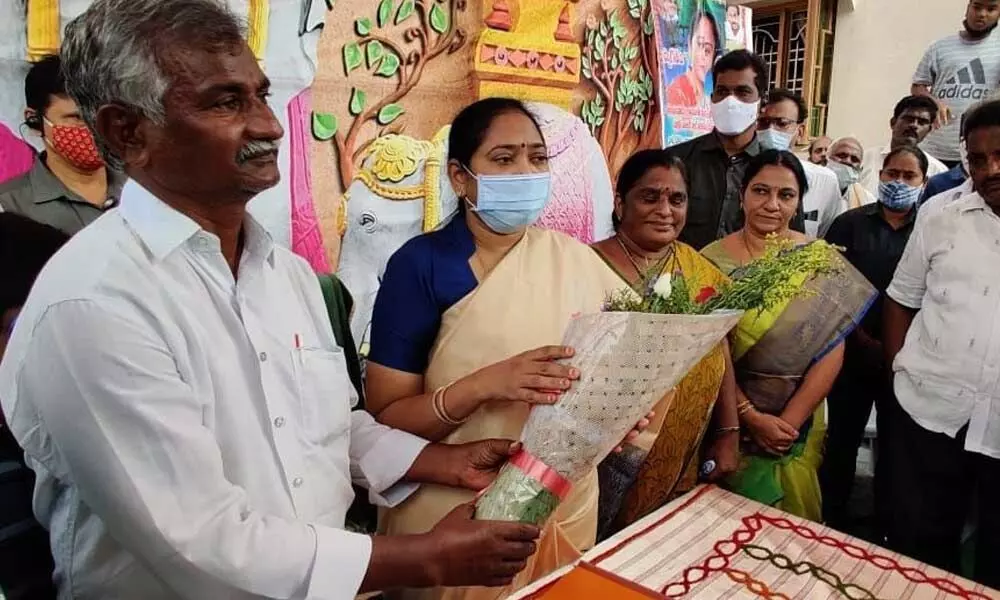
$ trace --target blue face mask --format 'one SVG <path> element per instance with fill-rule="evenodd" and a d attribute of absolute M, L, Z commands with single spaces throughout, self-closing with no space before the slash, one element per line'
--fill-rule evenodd
<path fill-rule="evenodd" d="M 890 182 L 880 182 L 878 190 L 878 194 L 879 202 L 884 205 L 887 209 L 897 212 L 905 212 L 911 209 L 917 202 L 923 188 L 911 186 L 899 181 L 892 181 Z"/>
<path fill-rule="evenodd" d="M 548 201 L 551 183 L 551 176 L 548 172 L 532 174 L 500 175 L 477 175 L 466 167 L 464 167 L 477 182 L 477 204 L 469 206 L 490 229 L 497 233 L 508 234 L 520 231 L 534 224 L 541 215 Z"/>
<path fill-rule="evenodd" d="M 764 149 L 779 150 L 788 150 L 792 145 L 793 135 L 780 131 L 773 127 L 762 130 L 758 130 L 757 135 L 759 142 Z"/>

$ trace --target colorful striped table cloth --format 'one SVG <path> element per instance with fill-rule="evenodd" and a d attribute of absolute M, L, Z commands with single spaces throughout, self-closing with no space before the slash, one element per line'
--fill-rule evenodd
<path fill-rule="evenodd" d="M 948 600 L 953 599 L 978 600 L 1000 599 L 1000 593 L 818 524 L 809 522 L 727 492 L 714 486 L 701 486 L 591 550 L 581 560 L 669 598 L 750 599 Z M 573 568 L 568 566 L 511 597 L 516 600 L 539 599 L 559 578 Z"/>

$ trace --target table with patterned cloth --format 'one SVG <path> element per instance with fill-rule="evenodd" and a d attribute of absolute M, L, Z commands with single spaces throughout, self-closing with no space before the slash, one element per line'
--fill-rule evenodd
<path fill-rule="evenodd" d="M 711 486 L 701 486 L 589 551 L 581 560 L 669 598 L 743 599 L 758 598 L 776 599 L 923 600 L 961 599 L 974 600 L 1000 599 L 1000 593 L 818 524 L 809 522 Z M 571 567 L 567 567 L 512 596 L 512 600 L 540 599 Z"/>

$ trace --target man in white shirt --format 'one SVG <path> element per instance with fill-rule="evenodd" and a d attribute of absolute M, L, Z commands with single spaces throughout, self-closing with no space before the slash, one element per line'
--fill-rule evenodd
<path fill-rule="evenodd" d="M 0 369 L 0 397 L 11 429 L 36 474 L 35 513 L 50 532 L 60 598 L 289 598 L 350 599 L 360 592 L 400 587 L 507 584 L 534 551 L 539 530 L 531 525 L 471 521 L 472 506 L 461 507 L 424 535 L 374 538 L 343 530 L 354 482 L 369 488 L 372 501 L 388 506 L 403 501 L 421 481 L 481 490 L 514 447 L 501 439 L 460 446 L 434 444 L 375 423 L 369 414 L 349 410 L 356 399 L 315 276 L 304 261 L 279 246 L 245 208 L 252 197 L 278 182 L 277 149 L 283 131 L 267 103 L 269 84 L 243 38 L 237 20 L 219 3 L 206 0 L 98 0 L 67 28 L 61 53 L 67 85 L 112 166 L 123 167 L 130 178 L 120 209 L 110 211 L 74 238 L 43 270 L 20 314 Z"/>
<path fill-rule="evenodd" d="M 874 195 L 862 186 L 859 181 L 864 153 L 863 145 L 855 137 L 842 137 L 830 144 L 827 167 L 830 171 L 834 173 L 842 199 L 842 212 L 875 203 L 876 199 Z"/>
<path fill-rule="evenodd" d="M 808 114 L 806 105 L 801 97 L 788 90 L 778 88 L 769 91 L 766 102 L 762 107 L 758 123 L 757 135 L 762 147 L 766 149 L 791 150 L 805 134 L 805 122 Z M 803 210 L 805 217 L 805 233 L 813 237 L 823 237 L 832 222 L 844 211 L 836 175 L 828 169 L 807 160 L 801 162 L 807 178 L 808 190 L 803 199 Z"/>
<path fill-rule="evenodd" d="M 893 116 L 890 120 L 891 138 L 889 146 L 869 148 L 865 150 L 861 171 L 860 183 L 874 196 L 878 194 L 879 176 L 886 156 L 892 150 L 905 145 L 918 146 L 932 130 L 938 115 L 938 104 L 929 96 L 908 96 L 899 101 L 894 109 Z M 924 151 L 929 163 L 927 178 L 946 172 L 948 168 L 939 160 Z"/>
<path fill-rule="evenodd" d="M 919 218 L 887 293 L 883 337 L 887 360 L 893 365 L 895 392 L 901 409 L 890 418 L 890 488 L 894 510 L 889 527 L 889 543 L 897 551 L 956 573 L 959 567 L 961 534 L 974 497 L 979 503 L 975 579 L 1000 590 L 1000 511 L 995 510 L 1000 491 L 1000 269 L 996 269 L 1000 258 L 1000 102 L 994 101 L 972 110 L 967 116 L 967 139 L 970 173 L 978 193 L 969 194 L 923 218 Z"/>

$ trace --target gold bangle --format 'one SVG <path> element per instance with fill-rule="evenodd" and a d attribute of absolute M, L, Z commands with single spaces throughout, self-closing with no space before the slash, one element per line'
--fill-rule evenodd
<path fill-rule="evenodd" d="M 730 427 L 722 427 L 717 429 L 716 432 L 717 435 L 722 435 L 728 433 L 737 433 L 741 431 L 741 428 L 738 426 L 732 426 Z"/>
<path fill-rule="evenodd" d="M 737 410 L 738 416 L 742 417 L 744 415 L 752 409 L 753 407 L 749 400 L 742 400 L 738 405 Z"/>
<path fill-rule="evenodd" d="M 450 384 L 437 388 L 432 396 L 432 407 L 438 420 L 447 425 L 452 426 L 458 426 L 464 423 L 468 419 L 455 419 L 448 414 L 445 404 L 445 394 L 452 384 Z"/>

